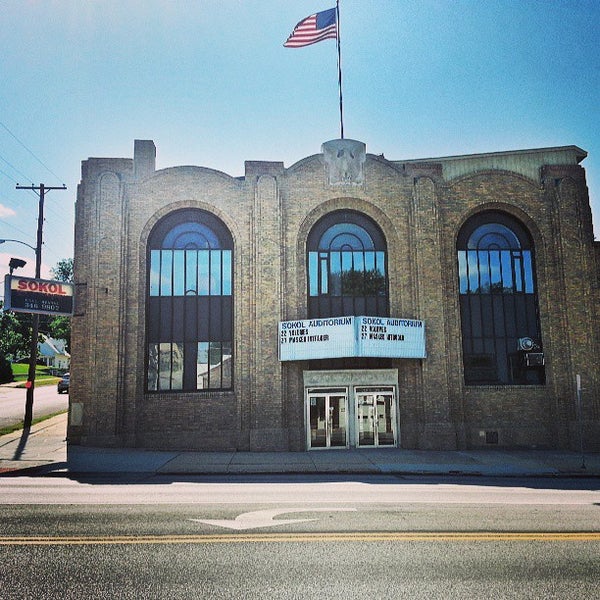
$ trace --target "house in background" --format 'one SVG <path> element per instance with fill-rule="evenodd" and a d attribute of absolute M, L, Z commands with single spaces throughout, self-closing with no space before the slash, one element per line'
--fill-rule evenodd
<path fill-rule="evenodd" d="M 38 343 L 38 355 L 40 360 L 43 360 L 46 366 L 56 370 L 63 371 L 69 370 L 70 364 L 70 355 L 66 349 L 66 340 L 51 338 L 42 334 L 42 341 Z"/>

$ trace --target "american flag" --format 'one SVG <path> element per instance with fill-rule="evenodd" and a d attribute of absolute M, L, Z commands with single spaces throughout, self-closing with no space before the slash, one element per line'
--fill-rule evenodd
<path fill-rule="evenodd" d="M 319 42 L 325 39 L 337 39 L 337 27 L 336 8 L 332 8 L 309 16 L 298 23 L 283 46 L 293 48 L 307 46 Z"/>

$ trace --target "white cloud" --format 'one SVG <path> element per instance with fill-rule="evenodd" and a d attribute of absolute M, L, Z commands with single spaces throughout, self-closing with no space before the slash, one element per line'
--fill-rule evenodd
<path fill-rule="evenodd" d="M 3 217 L 7 217 L 16 216 L 17 213 L 12 209 L 8 207 L 1 204 L 0 205 L 0 218 Z"/>

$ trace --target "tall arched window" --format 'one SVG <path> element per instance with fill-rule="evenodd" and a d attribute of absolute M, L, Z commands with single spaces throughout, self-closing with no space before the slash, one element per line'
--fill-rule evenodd
<path fill-rule="evenodd" d="M 148 243 L 147 304 L 147 391 L 188 391 L 208 389 L 230 389 L 232 385 L 232 351 L 233 329 L 232 286 L 232 257 L 233 243 L 230 233 L 221 221 L 210 213 L 192 208 L 172 213 L 157 224 L 151 232 Z"/>
<path fill-rule="evenodd" d="M 386 243 L 383 234 L 377 225 L 369 218 L 357 212 L 346 210 L 331 212 L 321 219 L 312 229 L 307 240 L 308 282 L 308 317 L 326 317 L 346 315 L 362 315 L 389 316 Z"/>
<path fill-rule="evenodd" d="M 534 251 L 532 239 L 523 225 L 511 216 L 497 211 L 487 211 L 476 215 L 467 221 L 458 235 L 457 248 L 465 383 L 470 384 L 542 384 L 544 377 L 534 262 Z M 525 350 L 536 350 L 534 357 Z"/>

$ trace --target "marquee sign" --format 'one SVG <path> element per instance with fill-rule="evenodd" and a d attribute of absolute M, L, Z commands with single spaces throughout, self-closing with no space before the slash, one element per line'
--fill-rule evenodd
<path fill-rule="evenodd" d="M 409 358 L 426 358 L 425 341 L 425 327 L 423 321 L 418 320 L 384 317 L 363 317 L 356 317 L 357 327 L 357 338 L 359 349 L 357 356 L 366 357 Z"/>
<path fill-rule="evenodd" d="M 338 358 L 354 356 L 355 348 L 355 331 L 354 316 L 279 322 L 279 351 L 281 361 L 296 360 L 307 360 L 321 358 Z"/>
<path fill-rule="evenodd" d="M 73 312 L 74 285 L 71 283 L 6 275 L 5 280 L 4 308 L 19 312 L 70 316 Z"/>
<path fill-rule="evenodd" d="M 423 321 L 418 320 L 384 317 L 344 316 L 328 318 L 279 322 L 279 357 L 281 361 L 307 360 L 329 358 L 356 357 L 408 358 L 426 358 L 425 339 L 425 327 Z"/>

